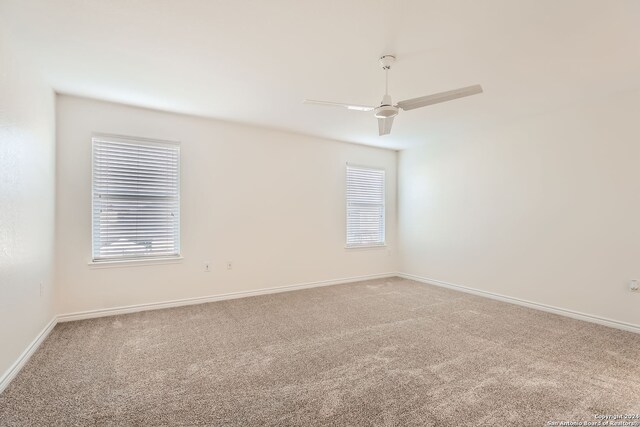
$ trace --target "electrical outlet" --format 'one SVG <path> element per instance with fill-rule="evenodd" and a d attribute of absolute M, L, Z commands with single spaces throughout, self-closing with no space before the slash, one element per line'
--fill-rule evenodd
<path fill-rule="evenodd" d="M 233 265 L 232 261 L 228 261 L 227 264 L 227 270 L 232 270 L 233 266 Z"/>
<path fill-rule="evenodd" d="M 204 270 L 205 272 L 209 272 L 211 271 L 210 266 L 210 262 L 205 262 L 204 265 Z"/>
<path fill-rule="evenodd" d="M 629 290 L 632 292 L 640 292 L 640 286 L 638 282 L 638 280 L 631 280 L 631 282 L 629 284 Z"/>

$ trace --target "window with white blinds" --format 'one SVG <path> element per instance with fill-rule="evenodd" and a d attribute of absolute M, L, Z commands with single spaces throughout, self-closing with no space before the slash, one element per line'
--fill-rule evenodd
<path fill-rule="evenodd" d="M 347 229 L 346 242 L 348 247 L 376 246 L 385 244 L 385 170 L 347 165 L 347 189 L 346 193 L 347 215 Z"/>
<path fill-rule="evenodd" d="M 92 186 L 93 234 L 93 258 L 94 262 L 105 261 L 173 257 L 178 257 L 180 253 L 180 149 L 179 144 L 114 137 L 93 136 L 93 179 Z"/>

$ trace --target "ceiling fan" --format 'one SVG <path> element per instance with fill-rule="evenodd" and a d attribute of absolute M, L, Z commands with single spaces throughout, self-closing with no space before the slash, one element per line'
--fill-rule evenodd
<path fill-rule="evenodd" d="M 394 118 L 399 112 L 399 108 L 406 111 L 473 95 L 478 94 L 483 92 L 481 85 L 475 85 L 407 100 L 401 101 L 394 105 L 388 92 L 388 72 L 396 59 L 394 55 L 384 55 L 379 60 L 382 67 L 385 72 L 385 93 L 379 106 L 375 107 L 371 106 L 305 99 L 304 104 L 327 106 L 336 106 L 352 110 L 368 112 L 373 110 L 375 116 L 378 120 L 379 132 L 380 136 L 390 134 Z"/>

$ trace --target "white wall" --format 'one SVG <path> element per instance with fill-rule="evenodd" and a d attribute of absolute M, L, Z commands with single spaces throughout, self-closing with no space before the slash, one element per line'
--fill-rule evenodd
<path fill-rule="evenodd" d="M 628 292 L 627 281 L 640 277 L 640 92 L 629 92 L 508 124 L 496 129 L 467 134 L 445 141 L 429 141 L 422 147 L 401 152 L 399 159 L 399 239 L 403 246 L 399 258 L 399 271 L 411 274 L 634 324 L 640 325 L 640 295 Z"/>
<path fill-rule="evenodd" d="M 54 92 L 44 85 L 38 74 L 24 59 L 16 54 L 17 50 L 0 33 L 0 379 L 54 316 L 53 261 L 54 217 L 54 137 Z M 42 296 L 39 291 L 41 281 L 43 286 Z"/>
<path fill-rule="evenodd" d="M 66 313 L 312 282 L 391 272 L 395 271 L 396 228 L 395 224 L 396 152 L 230 123 L 167 113 L 67 96 L 57 96 L 57 282 L 60 288 L 59 312 Z M 184 260 L 177 264 L 93 269 L 89 264 L 91 247 L 91 132 L 98 132 L 181 141 L 181 243 Z M 387 248 L 345 250 L 345 162 L 384 167 L 387 171 Z M 204 261 L 212 261 L 213 272 L 204 273 Z M 226 270 L 226 261 L 233 261 L 233 270 Z"/>

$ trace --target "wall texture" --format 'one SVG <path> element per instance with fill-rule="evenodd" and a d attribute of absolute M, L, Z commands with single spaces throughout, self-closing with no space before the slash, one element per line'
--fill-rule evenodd
<path fill-rule="evenodd" d="M 54 93 L 42 81 L 37 73 L 22 57 L 17 56 L 7 39 L 0 34 L 0 376 L 5 373 L 54 316 L 53 264 L 55 167 Z"/>
<path fill-rule="evenodd" d="M 640 294 L 628 292 L 628 280 L 640 278 L 640 125 L 640 92 L 629 92 L 529 118 L 494 129 L 463 135 L 444 141 L 430 141 L 423 147 L 400 152 L 399 161 L 399 238 L 402 243 L 398 269 L 402 272 L 629 323 L 640 325 Z"/>
<path fill-rule="evenodd" d="M 281 286 L 391 272 L 395 271 L 396 234 L 396 152 L 224 122 L 155 111 L 67 96 L 57 96 L 57 222 L 56 259 L 60 314 Z M 181 141 L 181 244 L 184 260 L 176 264 L 97 268 L 89 265 L 91 250 L 91 132 Z M 387 170 L 387 248 L 345 250 L 345 162 L 382 167 Z M 212 272 L 204 272 L 204 262 L 211 262 Z M 227 261 L 233 261 L 233 270 L 226 270 Z"/>

